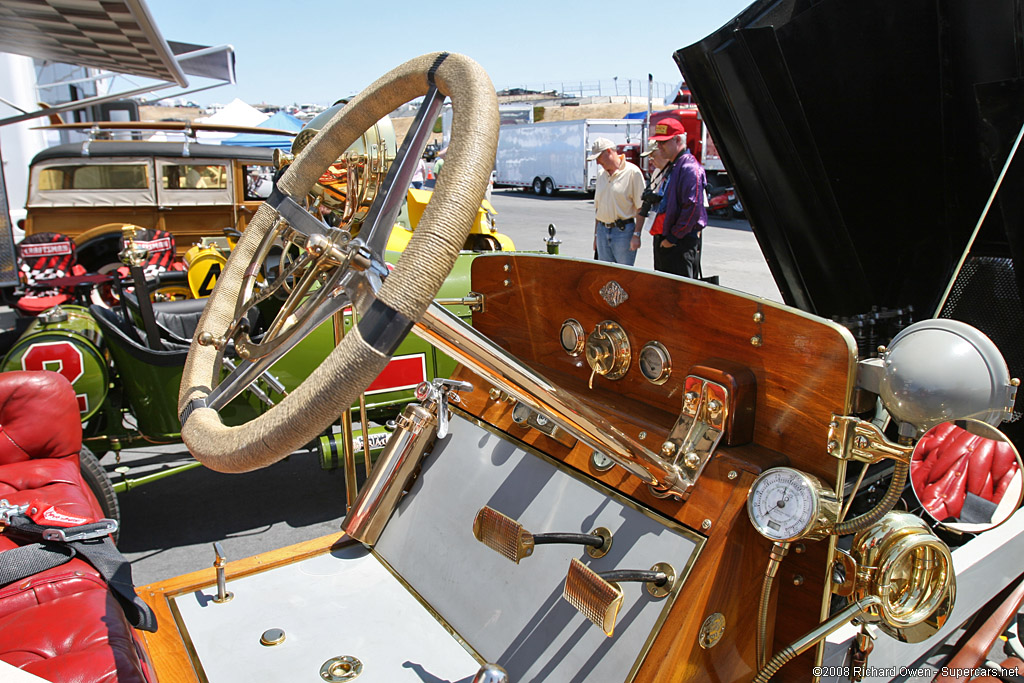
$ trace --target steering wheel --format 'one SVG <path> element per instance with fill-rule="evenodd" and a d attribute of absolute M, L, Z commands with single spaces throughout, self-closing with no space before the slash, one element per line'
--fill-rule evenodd
<path fill-rule="evenodd" d="M 245 472 L 272 464 L 309 442 L 345 412 L 387 364 L 401 340 L 419 319 L 449 273 L 470 230 L 487 186 L 497 146 L 498 112 L 494 86 L 479 64 L 460 54 L 434 53 L 412 59 L 377 80 L 344 107 L 302 150 L 282 176 L 273 194 L 258 210 L 233 251 L 200 320 L 185 364 L 179 398 L 183 440 L 195 458 L 217 472 Z M 400 105 L 424 94 L 427 98 L 392 167 L 357 239 L 314 218 L 300 207 L 315 182 L 365 130 Z M 360 321 L 302 384 L 262 415 L 237 428 L 224 425 L 217 412 L 306 334 L 349 303 L 361 313 Z M 429 132 L 444 95 L 452 99 L 453 120 L 445 170 L 403 256 L 389 275 L 383 260 L 383 250 L 426 138 L 418 130 Z M 249 339 L 246 318 L 247 310 L 269 295 L 254 288 L 257 271 L 272 242 L 283 235 L 306 250 L 288 275 L 296 283 L 277 318 L 260 339 Z M 232 343 L 241 360 L 236 368 L 221 381 L 223 353 Z"/>

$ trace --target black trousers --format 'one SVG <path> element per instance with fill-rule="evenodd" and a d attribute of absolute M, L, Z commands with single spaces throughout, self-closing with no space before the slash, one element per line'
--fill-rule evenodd
<path fill-rule="evenodd" d="M 654 267 L 656 271 L 674 274 L 694 279 L 698 279 L 702 276 L 700 259 L 702 242 L 701 232 L 688 234 L 674 246 L 666 248 L 661 246 L 662 239 L 660 235 L 654 237 Z"/>

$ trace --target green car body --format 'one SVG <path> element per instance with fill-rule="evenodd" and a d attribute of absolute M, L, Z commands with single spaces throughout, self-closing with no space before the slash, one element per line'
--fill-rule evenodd
<path fill-rule="evenodd" d="M 0 366 L 1 371 L 24 370 L 53 370 L 69 379 L 78 395 L 83 424 L 83 443 L 97 454 L 148 444 L 166 444 L 181 441 L 177 399 L 185 353 L 181 352 L 142 355 L 131 346 L 107 338 L 96 316 L 110 314 L 80 306 L 69 305 L 40 314 L 11 348 Z M 397 414 L 412 398 L 417 383 L 451 375 L 456 362 L 411 333 L 400 345 L 389 365 L 366 391 L 365 402 L 370 419 L 379 423 Z M 274 365 L 271 372 L 287 391 L 292 391 L 321 364 L 335 346 L 334 322 L 329 320 L 309 334 Z M 438 295 L 439 300 L 460 300 L 468 294 L 470 265 L 476 253 L 464 251 Z M 253 392 L 246 391 L 220 411 L 225 424 L 242 424 L 269 408 Z M 449 305 L 449 310 L 469 322 L 471 309 L 464 304 Z M 320 447 L 323 467 L 338 467 L 338 463 L 326 447 Z M 350 311 L 344 314 L 344 331 L 350 330 L 354 321 Z M 275 398 L 268 385 L 258 380 L 264 392 Z M 388 262 L 395 262 L 401 254 L 388 252 Z M 378 445 L 381 440 L 371 438 L 371 444 Z"/>

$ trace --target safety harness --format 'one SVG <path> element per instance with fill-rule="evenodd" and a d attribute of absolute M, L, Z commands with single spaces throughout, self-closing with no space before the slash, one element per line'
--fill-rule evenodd
<path fill-rule="evenodd" d="M 137 596 L 132 578 L 131 565 L 114 545 L 111 534 L 118 529 L 116 520 L 102 519 L 96 522 L 64 512 L 53 506 L 27 504 L 18 506 L 1 499 L 0 504 L 0 531 L 9 537 L 29 544 L 0 552 L 0 588 L 43 571 L 59 566 L 78 556 L 96 569 L 108 585 L 133 627 L 150 632 L 157 631 L 156 618 L 150 607 Z"/>

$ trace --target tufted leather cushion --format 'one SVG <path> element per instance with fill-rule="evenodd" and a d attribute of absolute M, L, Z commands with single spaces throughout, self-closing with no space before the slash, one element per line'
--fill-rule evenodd
<path fill-rule="evenodd" d="M 923 437 L 915 450 L 911 471 L 912 484 L 915 492 L 925 509 L 938 520 L 959 518 L 968 492 L 998 505 L 1018 470 L 1017 463 L 1012 450 L 1007 444 L 979 437 L 951 423 L 945 423 L 931 430 Z"/>
<path fill-rule="evenodd" d="M 64 564 L 15 582 L 0 589 L 0 619 L 13 612 L 48 602 L 56 598 L 88 590 L 105 589 L 106 583 L 92 566 L 76 557 Z M 13 548 L 19 544 L 0 534 L 0 552 Z"/>
<path fill-rule="evenodd" d="M 68 562 L 0 588 L 0 660 L 47 680 L 65 683 L 97 683 L 101 682 L 142 683 L 155 679 L 144 652 L 102 577 L 92 566 L 76 557 Z M 81 423 L 73 388 L 63 376 L 52 372 L 0 372 L 0 496 L 14 504 L 53 505 L 68 513 L 92 519 L 102 518 L 102 508 L 82 479 L 80 471 Z M 0 553 L 20 545 L 0 533 Z"/>
<path fill-rule="evenodd" d="M 81 447 L 82 434 L 80 416 L 74 392 L 69 382 L 62 376 L 54 372 L 35 372 L 13 371 L 0 373 L 0 465 L 39 458 L 60 458 L 74 455 L 77 463 L 77 455 Z"/>
<path fill-rule="evenodd" d="M 28 609 L 19 610 L 0 617 L 0 659 L 46 680 L 69 683 L 147 683 L 148 666 L 141 649 L 117 602 L 105 588 L 95 588 L 61 596 Z"/>

